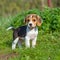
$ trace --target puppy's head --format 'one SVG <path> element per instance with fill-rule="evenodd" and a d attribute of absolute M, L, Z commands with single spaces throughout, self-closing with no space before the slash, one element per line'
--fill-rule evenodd
<path fill-rule="evenodd" d="M 33 28 L 37 26 L 41 26 L 42 22 L 41 17 L 35 14 L 29 14 L 25 19 L 25 23 L 27 24 L 29 28 Z"/>

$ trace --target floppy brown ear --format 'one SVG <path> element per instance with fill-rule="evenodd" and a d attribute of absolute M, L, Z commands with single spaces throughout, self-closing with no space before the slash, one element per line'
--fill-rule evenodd
<path fill-rule="evenodd" d="M 26 18 L 25 16 L 24 23 L 25 25 L 26 23 Z"/>
<path fill-rule="evenodd" d="M 30 16 L 28 15 L 27 15 L 24 20 L 25 25 L 27 22 L 27 18 Z"/>
<path fill-rule="evenodd" d="M 40 16 L 37 16 L 37 26 L 41 26 L 42 22 L 42 20 Z"/>
<path fill-rule="evenodd" d="M 26 17 L 23 22 L 26 23 Z"/>

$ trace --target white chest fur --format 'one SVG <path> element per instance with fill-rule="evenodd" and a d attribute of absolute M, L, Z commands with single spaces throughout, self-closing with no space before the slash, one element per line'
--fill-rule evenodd
<path fill-rule="evenodd" d="M 38 32 L 38 28 L 37 27 L 32 29 L 31 31 L 27 26 L 27 31 L 26 29 L 27 33 L 27 37 L 30 39 L 33 39 L 37 37 Z"/>

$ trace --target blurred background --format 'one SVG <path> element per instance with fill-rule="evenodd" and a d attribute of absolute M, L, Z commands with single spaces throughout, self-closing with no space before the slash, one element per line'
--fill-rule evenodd
<path fill-rule="evenodd" d="M 44 7 L 48 7 L 48 6 L 52 8 L 56 7 L 60 7 L 60 0 L 0 0 L 0 16 L 3 16 L 4 17 L 16 15 L 18 13 L 22 11 L 36 8 L 42 10 L 43 10 Z"/>

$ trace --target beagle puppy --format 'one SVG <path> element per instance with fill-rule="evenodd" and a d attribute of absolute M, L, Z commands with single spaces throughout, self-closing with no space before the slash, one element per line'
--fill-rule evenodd
<path fill-rule="evenodd" d="M 26 17 L 24 21 L 26 25 L 24 26 L 19 27 L 15 29 L 12 27 L 10 27 L 6 30 L 8 30 L 12 29 L 13 31 L 13 39 L 12 46 L 12 50 L 16 48 L 16 47 L 17 42 L 19 47 L 20 47 L 22 43 L 22 39 L 23 40 L 25 41 L 25 45 L 28 49 L 30 46 L 30 40 L 32 40 L 32 47 L 34 48 L 36 44 L 37 37 L 38 33 L 38 29 L 37 26 L 41 26 L 42 22 L 41 17 L 35 14 L 30 14 L 27 16 Z"/>

